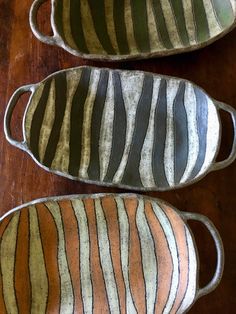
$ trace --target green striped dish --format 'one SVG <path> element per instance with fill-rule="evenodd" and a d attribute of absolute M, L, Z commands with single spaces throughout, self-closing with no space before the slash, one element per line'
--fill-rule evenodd
<path fill-rule="evenodd" d="M 118 1 L 110 0 L 85 1 L 77 0 L 51 0 L 52 6 L 51 21 L 54 35 L 50 37 L 40 33 L 37 23 L 37 12 L 40 6 L 45 0 L 35 0 L 31 8 L 30 19 L 32 31 L 43 42 L 60 46 L 75 55 L 90 58 L 113 60 L 119 60 L 131 58 L 141 58 L 166 55 L 192 50 L 202 47 L 212 42 L 230 30 L 235 25 L 236 15 L 236 0 L 139 0 L 122 0 Z"/>
<path fill-rule="evenodd" d="M 225 167 L 236 158 L 236 134 L 231 154 L 227 160 L 216 164 L 215 159 L 220 144 L 221 126 L 217 109 L 223 109 L 230 113 L 235 127 L 236 115 L 234 109 L 211 99 L 203 90 L 187 81 L 171 77 L 167 77 L 139 71 L 128 71 L 104 69 L 89 67 L 80 67 L 57 72 L 38 84 L 24 87 L 17 90 L 9 102 L 5 117 L 5 132 L 8 140 L 13 144 L 29 152 L 36 162 L 48 170 L 73 179 L 104 185 L 126 187 L 143 190 L 167 190 L 190 184 L 204 176 L 207 172 Z M 9 130 L 11 115 L 18 98 L 26 91 L 32 92 L 25 114 L 23 123 L 24 135 L 24 143 L 19 143 L 13 140 Z"/>

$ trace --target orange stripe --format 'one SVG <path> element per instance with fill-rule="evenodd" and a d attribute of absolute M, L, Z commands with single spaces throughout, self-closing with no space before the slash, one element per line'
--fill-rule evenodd
<path fill-rule="evenodd" d="M 21 210 L 18 228 L 18 233 L 16 246 L 15 269 L 15 286 L 16 296 L 18 307 L 19 313 L 30 313 L 31 303 L 31 290 L 29 268 L 29 211 L 27 207 Z"/>
<path fill-rule="evenodd" d="M 93 313 L 96 314 L 105 313 L 109 313 L 109 309 L 108 302 L 105 285 L 100 260 L 99 250 L 97 236 L 97 230 L 95 212 L 94 204 L 94 200 L 90 199 L 85 199 L 84 202 L 85 210 L 87 214 L 88 220 L 89 231 L 90 241 L 90 249 L 91 255 L 90 259 L 93 289 Z"/>
<path fill-rule="evenodd" d="M 141 250 L 141 246 L 136 225 L 136 213 L 138 204 L 137 199 L 124 199 L 125 208 L 126 208 L 129 221 L 130 231 L 130 241 L 129 264 L 129 273 L 130 285 L 131 291 L 136 308 L 138 313 L 146 313 L 145 287 L 143 271 L 142 265 Z"/>
<path fill-rule="evenodd" d="M 39 225 L 42 244 L 44 255 L 45 264 L 48 278 L 48 292 L 47 309 L 47 313 L 58 314 L 60 310 L 60 280 L 58 264 L 58 253 L 57 249 L 58 243 L 58 235 L 55 223 L 47 207 L 43 204 L 37 204 L 36 207 L 38 214 Z"/>
<path fill-rule="evenodd" d="M 1 267 L 0 270 L 0 313 L 2 314 L 7 314 L 4 300 L 3 289 L 3 285 L 2 278 Z M 10 221 L 13 217 L 14 214 L 11 214 L 11 215 L 5 218 L 0 224 L 0 245 L 1 247 L 1 243 L 2 237 L 3 235 L 5 230 L 6 230 L 8 225 Z M 1 263 L 1 259 L 0 261 Z"/>
<path fill-rule="evenodd" d="M 64 227 L 65 243 L 67 257 L 68 261 L 68 264 L 72 280 L 72 283 L 75 299 L 74 309 L 75 313 L 83 313 L 83 307 L 81 291 L 80 276 L 80 260 L 79 233 L 77 221 L 74 210 L 70 201 L 67 200 L 58 202 L 58 203 L 61 208 L 61 214 Z"/>
<path fill-rule="evenodd" d="M 162 313 L 165 307 L 168 298 L 171 285 L 172 274 L 173 268 L 172 260 L 167 241 L 161 225 L 159 221 L 154 213 L 151 203 L 147 200 L 145 203 L 145 211 L 146 215 L 151 231 L 154 240 L 157 258 L 158 276 L 158 281 L 157 298 L 155 310 L 155 313 L 158 314 Z"/>
<path fill-rule="evenodd" d="M 122 270 L 121 263 L 120 240 L 120 236 L 118 220 L 118 215 L 117 210 L 116 203 L 113 197 L 106 197 L 102 199 L 102 206 L 104 210 L 104 214 L 106 218 L 108 229 L 108 234 L 110 242 L 111 254 L 115 277 L 117 285 L 119 299 L 120 305 L 121 314 L 126 313 L 126 300 L 124 280 Z"/>
<path fill-rule="evenodd" d="M 180 263 L 179 261 L 180 272 L 179 285 L 175 302 L 171 311 L 171 313 L 176 313 L 184 297 L 187 288 L 188 280 L 188 249 L 186 239 L 185 229 L 185 225 L 181 217 L 171 208 L 165 205 L 162 205 L 162 207 L 168 217 L 174 231 L 179 255 Z"/>

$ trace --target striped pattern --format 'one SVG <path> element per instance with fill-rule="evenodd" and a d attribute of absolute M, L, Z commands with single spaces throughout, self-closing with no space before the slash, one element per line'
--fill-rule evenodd
<path fill-rule="evenodd" d="M 57 73 L 41 83 L 32 98 L 26 114 L 25 125 L 25 133 L 29 148 L 38 162 L 49 169 L 80 180 L 87 180 L 103 184 L 110 184 L 143 189 L 167 189 L 188 183 L 204 174 L 210 166 L 216 154 L 219 140 L 219 121 L 216 108 L 212 100 L 200 89 L 187 81 L 139 72 L 122 71 L 82 67 Z"/>
<path fill-rule="evenodd" d="M 197 258 L 192 237 L 188 228 L 180 216 L 170 207 L 161 202 L 132 195 L 120 196 L 105 195 L 90 197 L 80 196 L 69 199 L 34 204 L 12 213 L 3 220 L 0 225 L 0 292 L 2 296 L 0 303 L 0 313 L 17 313 L 137 313 L 183 313 L 194 301 L 196 292 L 197 266 Z"/>
<path fill-rule="evenodd" d="M 86 54 L 92 54 L 104 56 L 108 55 L 112 56 L 121 55 L 136 55 L 140 53 L 163 53 L 205 43 L 206 41 L 215 37 L 231 26 L 235 20 L 235 0 L 145 0 L 147 1 L 123 0 L 118 1 L 110 0 L 98 0 L 95 2 L 91 0 L 61 0 L 56 2 L 53 16 L 59 33 L 68 47 L 74 51 Z"/>

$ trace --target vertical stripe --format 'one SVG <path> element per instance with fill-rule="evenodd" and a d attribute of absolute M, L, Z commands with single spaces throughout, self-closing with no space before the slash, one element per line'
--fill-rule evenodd
<path fill-rule="evenodd" d="M 207 20 L 209 29 L 210 37 L 212 37 L 220 33 L 221 33 L 222 30 L 220 25 L 217 19 L 216 13 L 215 13 L 213 4 L 211 0 L 203 0 L 205 12 L 206 12 Z M 222 5 L 221 6 L 221 10 L 223 10 Z M 228 0 L 224 1 L 226 2 Z"/>
<path fill-rule="evenodd" d="M 184 11 L 185 23 L 188 35 L 190 45 L 196 45 L 196 27 L 194 18 L 193 5 L 193 1 L 191 0 L 184 0 L 186 1 L 182 1 Z"/>
<path fill-rule="evenodd" d="M 129 250 L 130 234 L 128 218 L 124 204 L 124 200 L 119 197 L 116 197 L 115 200 L 117 205 L 120 234 L 120 248 L 122 272 L 123 274 L 125 287 L 126 297 L 126 312 L 132 314 L 136 314 L 137 312 L 134 305 L 133 299 L 130 288 L 129 269 Z"/>
<path fill-rule="evenodd" d="M 109 37 L 108 32 L 106 21 L 105 11 L 104 0 L 96 0 L 96 6 L 95 3 L 91 0 L 88 1 L 90 7 L 91 13 L 93 20 L 95 31 L 99 40 L 102 45 L 104 49 L 108 54 L 115 55 L 116 53 Z M 97 7 L 98 8 L 100 9 L 98 11 Z"/>
<path fill-rule="evenodd" d="M 79 258 L 80 262 L 80 275 L 82 295 L 83 305 L 83 311 L 86 313 L 92 313 L 93 307 L 93 290 L 91 278 L 90 263 L 90 243 L 89 236 L 88 223 L 86 214 L 83 202 L 80 200 L 72 200 L 72 203 L 75 213 L 78 224 L 80 243 L 80 254 Z"/>
<path fill-rule="evenodd" d="M 42 313 L 46 313 L 48 290 L 48 281 L 45 262 L 42 247 L 41 237 L 39 227 L 37 213 L 35 206 L 28 206 L 30 221 L 30 246 L 29 261 L 29 265 L 31 284 L 32 291 L 31 310 L 32 314 Z"/>
<path fill-rule="evenodd" d="M 65 42 L 73 49 L 77 50 L 78 48 L 74 40 L 72 33 L 73 21 L 71 23 L 71 12 L 72 14 L 71 8 L 71 4 L 73 7 L 73 2 L 75 2 L 77 1 L 63 0 L 62 11 L 62 17 L 63 31 Z M 81 31 L 81 17 L 78 18 L 78 11 L 76 12 L 77 14 L 76 29 L 78 28 L 83 41 L 83 34 Z M 60 3 L 56 4 L 59 5 L 59 4 Z"/>
<path fill-rule="evenodd" d="M 88 218 L 89 236 L 90 242 L 91 260 L 90 262 L 92 283 L 94 292 L 93 297 L 93 313 L 109 313 L 109 307 L 106 289 L 104 276 L 100 259 L 99 252 L 99 247 L 97 233 L 97 227 L 95 211 L 94 204 L 94 199 L 89 198 L 84 200 L 84 204 L 86 212 Z"/>
<path fill-rule="evenodd" d="M 99 150 L 99 142 L 101 126 L 102 116 L 106 99 L 108 83 L 109 76 L 109 72 L 106 70 L 100 70 L 100 76 L 93 108 L 91 123 L 91 148 L 90 163 L 88 167 L 88 175 L 91 180 L 99 180 L 100 176 Z"/>
<path fill-rule="evenodd" d="M 120 307 L 118 295 L 117 286 L 114 274 L 114 270 L 112 262 L 111 255 L 110 242 L 108 236 L 107 224 L 101 204 L 101 202 L 99 199 L 95 199 L 95 207 L 97 226 L 97 231 L 99 250 L 101 263 L 103 271 L 108 299 L 110 311 L 112 313 L 120 313 Z"/>
<path fill-rule="evenodd" d="M 47 102 L 49 95 L 51 83 L 51 78 L 50 80 L 46 80 L 40 99 L 34 112 L 32 118 L 31 126 L 30 131 L 30 148 L 33 154 L 37 160 L 40 160 L 39 153 L 39 146 L 40 132 L 44 117 L 44 113 L 46 108 Z M 30 115 L 29 118 L 30 120 Z"/>
<path fill-rule="evenodd" d="M 85 103 L 88 93 L 90 80 L 91 70 L 87 68 L 81 68 L 81 74 L 80 79 L 76 90 L 71 104 L 70 125 L 70 131 L 69 150 L 70 148 L 69 156 L 69 160 L 68 173 L 76 177 L 79 173 L 79 170 L 81 159 L 82 133 L 83 117 L 85 110 Z"/>
<path fill-rule="evenodd" d="M 71 279 L 70 271 L 68 267 L 68 263 L 65 248 L 65 240 L 64 227 L 62 223 L 62 219 L 58 203 L 52 201 L 45 204 L 49 210 L 53 217 L 57 228 L 58 236 L 58 258 L 59 270 L 61 281 L 61 289 L 60 312 L 61 314 L 66 313 L 73 313 L 74 307 L 74 296 Z"/>
<path fill-rule="evenodd" d="M 145 286 L 146 294 L 145 292 L 146 300 L 146 314 L 150 314 L 154 313 L 157 289 L 157 261 L 155 251 L 154 243 L 146 217 L 145 212 L 144 201 L 140 199 L 137 210 L 136 221 L 141 245 L 141 249 L 142 259 L 141 259 L 145 281 Z"/>
<path fill-rule="evenodd" d="M 197 39 L 198 43 L 204 42 L 204 41 L 208 40 L 210 35 L 209 30 L 209 28 L 206 14 L 203 1 L 205 0 L 200 0 L 198 1 L 193 1 L 192 0 L 193 4 L 194 17 L 196 25 Z"/>
<path fill-rule="evenodd" d="M 70 201 L 61 201 L 59 204 L 61 211 L 62 221 L 64 226 L 65 240 L 65 249 L 68 262 L 68 266 L 70 271 L 71 276 L 72 286 L 74 297 L 74 313 L 82 313 L 83 311 L 82 297 L 81 293 L 80 276 L 80 267 L 79 258 L 80 252 L 79 233 L 77 221 L 74 210 L 72 206 Z"/>
<path fill-rule="evenodd" d="M 115 12 L 113 15 L 114 20 L 114 24 L 119 52 L 122 55 L 128 54 L 130 53 L 127 36 L 127 32 L 125 22 L 125 0 L 121 0 L 119 1 L 113 1 L 113 12 Z"/>
<path fill-rule="evenodd" d="M 146 1 L 140 1 L 130 0 L 132 16 L 134 32 L 135 39 L 140 52 L 150 52 L 150 48 L 149 35 L 148 27 L 147 12 Z"/>
<path fill-rule="evenodd" d="M 223 0 L 211 0 L 212 4 L 218 20 L 220 22 L 221 26 L 223 29 L 229 27 L 233 22 L 235 18 L 233 8 L 229 0 L 221 1 Z M 235 5 L 235 0 L 234 2 L 234 7 Z"/>
<path fill-rule="evenodd" d="M 81 8 L 81 0 L 75 0 L 73 1 L 69 1 L 70 3 L 70 15 L 69 20 L 70 18 L 71 33 L 73 40 L 80 51 L 84 53 L 89 53 L 88 46 L 87 48 L 83 26 L 83 21 L 82 16 L 83 16 Z M 64 27 L 68 27 L 67 24 L 64 24 Z M 64 23 L 68 23 L 65 21 L 64 19 Z"/>
<path fill-rule="evenodd" d="M 101 201 L 104 213 L 107 224 L 108 233 L 108 237 L 110 242 L 110 246 L 111 256 L 118 292 L 119 301 L 120 305 L 120 311 L 122 314 L 126 314 L 126 297 L 124 281 L 124 277 L 122 272 L 121 263 L 120 239 L 120 232 L 118 220 L 118 216 L 116 203 L 113 196 L 103 197 Z"/>
<path fill-rule="evenodd" d="M 117 40 L 116 35 L 115 26 L 114 17 L 117 13 L 118 12 L 114 11 L 114 1 L 108 0 L 103 0 L 105 9 L 105 13 L 104 16 L 106 24 L 108 36 L 110 40 L 112 48 L 113 48 L 116 54 L 119 53 Z"/>
<path fill-rule="evenodd" d="M 19 313 L 30 313 L 30 308 L 31 292 L 29 270 L 29 223 L 28 210 L 29 209 L 25 208 L 21 210 L 18 228 L 18 233 L 16 245 L 15 268 L 15 286 L 16 296 L 18 307 Z"/>
<path fill-rule="evenodd" d="M 111 182 L 121 162 L 125 146 L 126 134 L 126 130 L 127 120 L 124 101 L 121 83 L 120 75 L 118 71 L 114 71 L 112 75 L 113 75 L 114 100 L 114 114 L 113 121 L 112 140 L 112 144 L 110 157 L 109 163 L 104 181 L 107 182 Z"/>
<path fill-rule="evenodd" d="M 125 185 L 138 186 L 142 186 L 140 175 L 138 171 L 141 157 L 141 153 L 146 134 L 148 126 L 151 106 L 152 101 L 153 87 L 153 77 L 150 75 L 145 75 L 143 83 L 142 93 L 141 94 L 137 108 L 135 123 L 134 127 L 133 136 L 131 144 L 128 158 L 126 166 L 124 170 L 124 174 L 121 182 Z"/>
<path fill-rule="evenodd" d="M 185 108 L 184 102 L 185 88 L 185 83 L 181 82 L 173 105 L 174 127 L 174 176 L 175 184 L 178 184 L 180 181 L 186 168 L 188 157 L 188 143 L 189 139 L 187 119 L 187 114 Z"/>
<path fill-rule="evenodd" d="M 14 284 L 15 262 L 15 254 L 17 235 L 17 231 L 19 220 L 19 212 L 14 214 L 5 231 L 1 239 L 1 269 L 3 289 L 3 297 L 5 302 L 5 306 L 7 313 L 18 313 L 18 309 Z"/>
<path fill-rule="evenodd" d="M 58 234 L 55 222 L 51 214 L 48 209 L 43 203 L 35 205 L 37 209 L 38 214 L 39 228 L 41 236 L 42 246 L 44 257 L 45 264 L 48 280 L 48 286 L 47 307 L 46 309 L 47 313 L 57 314 L 60 313 L 61 284 L 60 280 L 60 276 L 58 262 Z"/>
<path fill-rule="evenodd" d="M 142 260 L 141 251 L 141 247 L 139 235 L 136 224 L 136 217 L 138 202 L 137 198 L 126 198 L 124 201 L 129 221 L 130 231 L 129 257 L 129 273 L 130 287 L 134 302 L 137 313 L 146 313 L 146 308 L 145 287 L 145 280 L 141 260 Z"/>
<path fill-rule="evenodd" d="M 154 121 L 154 139 L 153 143 L 152 162 L 152 169 L 154 180 L 156 185 L 162 187 L 168 187 L 169 185 L 165 172 L 164 161 L 165 147 L 165 143 L 167 135 L 167 82 L 165 79 L 161 79 L 159 90 L 158 98 L 155 111 Z"/>
<path fill-rule="evenodd" d="M 54 158 L 58 142 L 60 136 L 60 132 L 63 121 L 66 105 L 67 84 L 65 71 L 61 73 L 56 75 L 55 78 L 55 117 L 48 142 L 43 161 L 43 164 L 48 167 L 50 167 Z"/>
<path fill-rule="evenodd" d="M 135 38 L 134 33 L 134 28 L 133 24 L 131 6 L 131 1 L 133 0 L 124 0 L 125 2 L 125 8 L 124 12 L 125 16 L 125 23 L 127 34 L 127 38 L 129 46 L 129 49 L 131 54 L 135 54 L 139 53 L 139 52 Z"/>
<path fill-rule="evenodd" d="M 56 17 L 55 22 L 56 28 L 58 32 L 64 41 L 65 38 L 63 26 L 63 0 L 59 2 L 58 1 L 57 5 L 54 6 L 54 13 L 57 18 Z"/>

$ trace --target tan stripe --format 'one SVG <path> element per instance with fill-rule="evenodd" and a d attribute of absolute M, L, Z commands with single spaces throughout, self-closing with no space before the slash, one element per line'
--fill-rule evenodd
<path fill-rule="evenodd" d="M 32 314 L 45 313 L 47 304 L 48 288 L 48 282 L 43 252 L 40 234 L 38 222 L 37 214 L 35 206 L 29 206 L 30 226 L 30 252 L 29 261 L 30 275 L 31 281 L 32 295 L 31 312 Z"/>
<path fill-rule="evenodd" d="M 51 169 L 55 169 L 61 171 L 65 173 L 68 173 L 69 160 L 70 149 L 69 144 L 70 146 L 70 124 L 71 108 L 74 94 L 75 94 L 81 74 L 81 70 L 78 71 L 74 70 L 75 71 L 71 71 L 67 72 L 66 76 L 67 80 L 67 99 L 64 118 L 60 133 L 60 137 L 58 143 L 54 159 L 52 163 Z"/>
<path fill-rule="evenodd" d="M 116 52 L 119 52 L 116 35 L 114 20 L 113 2 L 117 0 L 104 0 L 105 10 L 106 21 L 108 33 L 110 39 L 113 47 Z"/>
<path fill-rule="evenodd" d="M 75 43 L 73 38 L 71 29 L 70 12 L 70 4 L 71 0 L 63 0 L 63 18 L 63 30 L 65 37 L 65 38 L 67 42 L 70 47 L 76 50 L 78 50 L 78 48 Z"/>
<path fill-rule="evenodd" d="M 49 95 L 45 110 L 44 117 L 41 128 L 39 138 L 39 154 L 40 160 L 42 163 L 45 153 L 46 149 L 50 135 L 55 116 L 55 80 L 53 79 L 51 83 Z"/>
<path fill-rule="evenodd" d="M 222 30 L 220 24 L 218 23 L 214 8 L 212 4 L 212 1 L 208 0 L 203 0 L 203 2 L 205 9 L 206 14 L 209 28 L 210 36 L 211 37 L 215 36 L 221 32 Z"/>
<path fill-rule="evenodd" d="M 18 223 L 19 219 L 19 212 L 16 212 L 7 227 L 2 238 L 1 245 L 1 268 L 3 287 L 3 292 L 7 313 L 14 313 L 14 314 L 18 313 L 17 303 L 16 298 L 14 284 L 14 278 L 15 256 Z"/>
<path fill-rule="evenodd" d="M 127 39 L 130 51 L 131 54 L 135 54 L 139 53 L 136 42 L 134 34 L 134 30 L 132 20 L 133 22 L 132 15 L 130 0 L 125 0 L 125 20 L 127 35 Z"/>
<path fill-rule="evenodd" d="M 194 16 L 193 9 L 192 0 L 186 0 L 182 1 L 184 12 L 186 27 L 189 39 L 191 45 L 193 45 L 197 43 L 196 38 L 196 29 Z"/>

